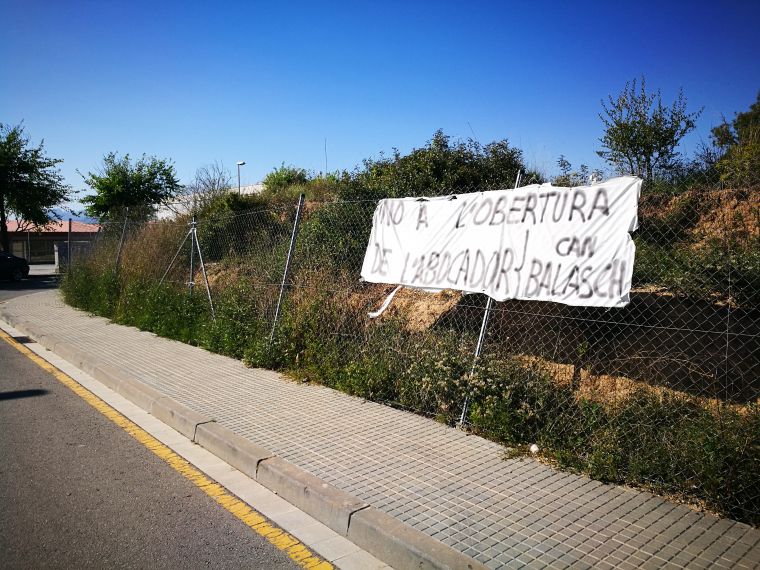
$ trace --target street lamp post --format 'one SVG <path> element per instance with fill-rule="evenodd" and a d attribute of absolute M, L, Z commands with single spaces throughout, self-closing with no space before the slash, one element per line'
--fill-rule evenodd
<path fill-rule="evenodd" d="M 241 193 L 240 172 L 240 167 L 246 164 L 246 162 L 244 161 L 238 161 L 237 164 L 238 184 L 238 190 L 239 196 Z"/>

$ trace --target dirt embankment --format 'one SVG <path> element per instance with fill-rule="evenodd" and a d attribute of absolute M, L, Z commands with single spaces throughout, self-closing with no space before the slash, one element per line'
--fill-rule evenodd
<path fill-rule="evenodd" d="M 393 319 L 401 323 L 409 332 L 422 332 L 432 328 L 441 317 L 454 309 L 463 297 L 461 292 L 448 289 L 436 293 L 432 293 L 421 290 L 404 287 L 399 290 L 386 310 L 378 318 L 378 322 L 388 319 Z M 395 285 L 382 285 L 368 284 L 360 290 L 354 293 L 351 298 L 351 306 L 369 312 L 377 310 L 382 304 L 386 298 L 396 287 Z"/>
<path fill-rule="evenodd" d="M 712 242 L 729 240 L 738 244 L 751 244 L 760 238 L 760 186 L 755 187 L 735 189 L 711 189 L 695 188 L 678 195 L 643 195 L 640 201 L 639 210 L 642 232 L 661 232 L 665 238 L 680 239 L 689 242 L 695 250 Z"/>

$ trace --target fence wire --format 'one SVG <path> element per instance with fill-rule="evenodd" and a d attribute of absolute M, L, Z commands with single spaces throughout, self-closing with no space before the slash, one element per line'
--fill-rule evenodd
<path fill-rule="evenodd" d="M 639 485 L 697 502 L 741 520 L 760 523 L 760 303 L 760 187 L 738 190 L 699 188 L 647 193 L 646 186 L 640 202 L 631 302 L 624 308 L 577 307 L 545 302 L 509 301 L 492 304 L 480 359 L 473 359 L 487 304 L 485 295 L 402 289 L 382 317 L 369 318 L 395 286 L 364 283 L 359 276 L 377 201 L 306 201 L 277 324 L 274 319 L 296 215 L 296 203 L 278 203 L 259 210 L 198 215 L 196 234 L 216 312 L 211 320 L 200 263 L 189 236 L 191 219 L 138 223 L 118 220 L 104 226 L 91 256 L 74 266 L 63 289 L 73 304 L 244 360 L 249 364 L 287 370 L 297 377 L 456 424 L 460 419 L 466 428 L 505 444 L 510 452 L 520 453 L 534 443 L 558 466 L 584 471 L 599 479 Z"/>

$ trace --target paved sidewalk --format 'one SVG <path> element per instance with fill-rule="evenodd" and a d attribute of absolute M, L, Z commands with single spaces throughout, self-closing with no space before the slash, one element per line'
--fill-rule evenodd
<path fill-rule="evenodd" d="M 55 290 L 26 296 L 0 304 L 0 317 L 23 330 L 23 322 L 34 323 L 36 330 L 47 330 L 97 360 L 117 368 L 254 443 L 349 494 L 491 568 L 509 567 L 596 568 L 760 568 L 760 531 L 743 524 L 694 511 L 643 492 L 602 484 L 581 476 L 559 472 L 531 459 L 504 460 L 501 446 L 411 414 L 351 397 L 327 388 L 296 383 L 270 371 L 245 368 L 240 362 L 83 313 L 64 305 Z"/>
<path fill-rule="evenodd" d="M 58 267 L 54 264 L 31 264 L 30 269 L 29 276 L 54 276 L 59 274 Z"/>

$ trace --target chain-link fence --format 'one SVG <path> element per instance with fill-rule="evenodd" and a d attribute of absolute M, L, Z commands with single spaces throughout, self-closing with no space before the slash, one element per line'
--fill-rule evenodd
<path fill-rule="evenodd" d="M 376 200 L 273 203 L 254 211 L 219 211 L 197 218 L 145 223 L 121 221 L 106 225 L 91 258 L 76 265 L 64 281 L 64 294 L 73 305 L 247 361 L 251 365 L 287 370 L 294 376 L 457 424 L 505 444 L 509 453 L 519 453 L 536 443 L 547 461 L 606 480 L 645 486 L 658 492 L 688 499 L 747 522 L 760 521 L 760 189 L 716 189 L 696 187 L 682 192 L 642 192 L 630 304 L 623 308 L 580 307 L 533 301 L 488 302 L 484 295 L 402 289 L 382 316 L 371 320 L 367 314 L 379 306 L 395 286 L 361 282 L 360 271 L 370 232 Z"/>

